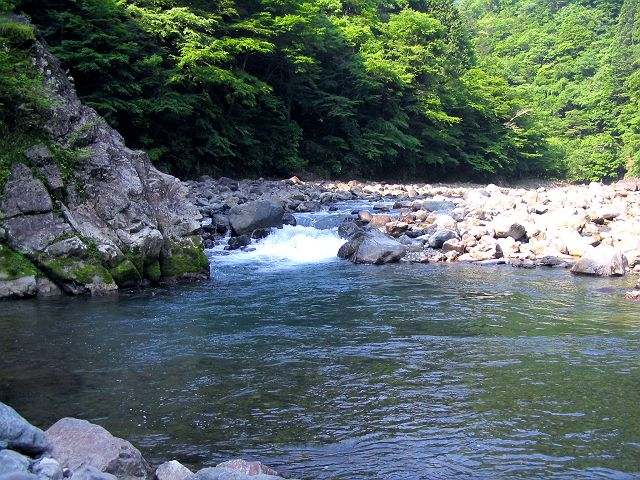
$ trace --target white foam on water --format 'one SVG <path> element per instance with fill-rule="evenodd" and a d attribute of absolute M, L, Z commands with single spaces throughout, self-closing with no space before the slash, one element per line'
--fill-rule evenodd
<path fill-rule="evenodd" d="M 275 263 L 288 266 L 306 264 L 320 263 L 337 260 L 337 252 L 346 240 L 339 237 L 336 229 L 319 229 L 308 226 L 290 226 L 286 225 L 280 229 L 273 229 L 269 236 L 250 245 L 249 251 L 237 250 L 225 255 L 216 256 L 214 262 L 227 264 L 248 263 Z"/>

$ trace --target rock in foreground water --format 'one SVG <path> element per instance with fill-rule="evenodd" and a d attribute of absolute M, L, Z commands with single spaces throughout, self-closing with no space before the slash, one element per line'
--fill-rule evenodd
<path fill-rule="evenodd" d="M 48 451 L 52 447 L 44 433 L 38 428 L 31 425 L 12 408 L 0 402 L 0 448 L 6 448 L 29 454 L 40 454 Z"/>
<path fill-rule="evenodd" d="M 102 427 L 83 420 L 71 418 L 63 418 L 54 424 L 45 432 L 52 446 L 52 456 L 56 459 L 65 467 L 70 469 L 74 473 L 82 467 L 90 466 L 95 468 L 99 471 L 114 475 L 123 480 L 139 480 L 151 477 L 151 469 L 138 450 L 128 441 L 115 437 Z M 91 475 L 90 471 L 85 475 Z"/>
<path fill-rule="evenodd" d="M 406 255 L 406 247 L 398 241 L 375 229 L 371 229 L 359 234 L 354 237 L 342 246 L 338 253 L 339 257 L 355 263 L 376 264 L 376 265 L 397 262 Z"/>

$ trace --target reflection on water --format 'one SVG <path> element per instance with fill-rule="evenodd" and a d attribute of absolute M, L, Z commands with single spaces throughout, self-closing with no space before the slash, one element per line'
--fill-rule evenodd
<path fill-rule="evenodd" d="M 134 442 L 152 462 L 176 458 L 196 468 L 233 457 L 257 458 L 289 474 L 308 479 L 593 478 L 640 478 L 640 308 L 605 289 L 612 286 L 623 290 L 627 280 L 576 279 L 564 271 L 435 265 L 355 266 L 337 260 L 285 269 L 270 269 L 250 263 L 218 261 L 211 283 L 104 298 L 3 303 L 0 318 L 0 397 L 43 428 L 62 416 L 85 417 Z"/>

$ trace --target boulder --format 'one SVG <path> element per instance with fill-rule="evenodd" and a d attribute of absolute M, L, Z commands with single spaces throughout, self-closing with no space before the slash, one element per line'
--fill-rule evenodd
<path fill-rule="evenodd" d="M 441 248 L 446 241 L 459 238 L 457 233 L 453 230 L 449 229 L 438 229 L 434 234 L 430 236 L 428 242 L 430 247 L 438 249 Z"/>
<path fill-rule="evenodd" d="M 113 436 L 104 428 L 86 421 L 72 418 L 63 418 L 54 424 L 45 433 L 52 446 L 51 454 L 62 466 L 70 469 L 75 474 L 82 467 L 93 467 L 99 471 L 117 476 L 119 480 L 130 480 L 145 479 L 150 476 L 150 467 L 141 455 L 140 451 L 127 441 Z M 82 475 L 91 477 L 92 472 L 86 472 Z"/>
<path fill-rule="evenodd" d="M 525 226 L 514 218 L 507 216 L 497 216 L 493 222 L 493 230 L 494 228 L 496 238 L 503 238 L 510 237 L 517 241 L 526 237 L 527 231 Z"/>
<path fill-rule="evenodd" d="M 8 474 L 18 472 L 27 472 L 31 462 L 29 458 L 15 451 L 6 449 L 4 450 L 0 450 L 0 478 Z"/>
<path fill-rule="evenodd" d="M 251 236 L 244 234 L 239 236 L 229 238 L 228 243 L 224 250 L 234 250 L 242 248 L 251 244 Z"/>
<path fill-rule="evenodd" d="M 618 249 L 610 247 L 605 247 L 601 246 L 593 249 L 581 258 L 576 263 L 571 269 L 572 273 L 581 275 L 602 276 L 620 276 L 625 275 L 628 271 L 628 262 L 626 256 Z"/>
<path fill-rule="evenodd" d="M 188 476 L 193 474 L 193 472 L 176 460 L 171 460 L 173 461 L 166 462 L 162 464 L 156 469 L 155 476 L 157 480 L 183 480 Z"/>
<path fill-rule="evenodd" d="M 37 280 L 35 276 L 24 276 L 16 279 L 4 280 L 0 279 L 0 299 L 7 298 L 20 298 L 33 297 L 38 293 Z"/>
<path fill-rule="evenodd" d="M 375 229 L 364 232 L 355 236 L 340 248 L 338 255 L 341 258 L 349 260 L 354 263 L 376 264 L 376 265 L 395 262 L 399 261 L 406 253 L 406 247 L 396 240 Z"/>
<path fill-rule="evenodd" d="M 283 227 L 284 210 L 281 205 L 275 202 L 262 200 L 250 202 L 233 207 L 229 212 L 229 219 L 233 235 L 238 236 L 246 234 L 251 234 L 254 230 L 262 228 Z"/>
<path fill-rule="evenodd" d="M 407 231 L 409 227 L 408 223 L 401 221 L 393 221 L 386 224 L 385 227 L 386 232 L 391 236 L 396 238 L 402 235 Z"/>
<path fill-rule="evenodd" d="M 285 225 L 295 226 L 297 225 L 297 221 L 295 217 L 292 213 L 288 212 L 286 213 L 285 213 L 282 220 L 284 226 Z"/>
<path fill-rule="evenodd" d="M 460 253 L 464 253 L 465 249 L 465 245 L 457 238 L 453 238 L 445 241 L 442 245 L 442 253 L 455 252 Z"/>
<path fill-rule="evenodd" d="M 350 219 L 346 219 L 338 226 L 338 234 L 341 238 L 349 240 L 360 234 L 364 233 L 364 229 L 354 220 Z"/>
<path fill-rule="evenodd" d="M 31 425 L 12 408 L 0 402 L 0 448 L 9 448 L 26 454 L 37 455 L 49 451 L 51 446 L 45 434 L 38 428 Z"/>

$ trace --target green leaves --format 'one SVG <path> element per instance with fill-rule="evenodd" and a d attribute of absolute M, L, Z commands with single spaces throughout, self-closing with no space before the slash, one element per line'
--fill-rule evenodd
<path fill-rule="evenodd" d="M 287 175 L 304 168 L 326 175 L 354 175 L 405 177 L 480 176 L 540 171 L 540 154 L 547 148 L 517 87 L 511 88 L 502 74 L 521 84 L 531 75 L 539 59 L 549 54 L 550 38 L 527 54 L 526 68 L 501 71 L 477 66 L 465 21 L 452 0 L 125 0 L 20 0 L 20 8 L 31 15 L 76 81 L 80 96 L 119 129 L 131 146 L 147 149 L 157 164 L 176 174 Z M 584 25 L 576 20 L 554 57 L 574 54 L 569 42 L 594 30 L 595 17 Z M 507 26 L 481 21 L 488 33 L 480 37 L 487 52 L 493 48 L 491 35 Z M 529 36 L 500 45 L 504 52 L 526 52 Z M 601 97 L 585 98 L 584 102 L 599 104 Z M 474 8 L 480 12 L 489 6 L 478 4 Z"/>

